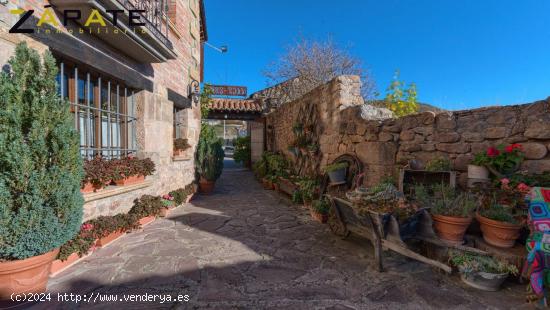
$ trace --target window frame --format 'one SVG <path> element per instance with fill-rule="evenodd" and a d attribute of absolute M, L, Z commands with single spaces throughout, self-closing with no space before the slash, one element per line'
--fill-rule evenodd
<path fill-rule="evenodd" d="M 137 90 L 129 87 L 122 81 L 104 73 L 98 71 L 85 64 L 75 62 L 56 55 L 59 71 L 59 94 L 65 94 L 64 86 L 68 87 L 66 94 L 70 104 L 70 110 L 74 120 L 74 126 L 79 134 L 79 141 L 81 153 L 84 158 L 92 158 L 96 156 L 107 158 L 118 158 L 137 153 L 136 128 L 138 118 L 135 116 L 136 106 L 136 96 Z M 79 101 L 79 79 L 83 79 L 85 84 L 83 105 Z M 107 89 L 107 109 L 102 108 L 103 98 L 102 93 L 105 85 Z M 91 118 L 93 126 L 84 125 L 84 133 L 81 132 L 81 121 L 88 123 Z M 116 103 L 114 111 L 112 104 L 113 98 Z M 64 78 L 68 79 L 66 84 Z M 105 136 L 107 141 L 103 142 Z M 90 96 L 91 85 L 92 92 Z"/>

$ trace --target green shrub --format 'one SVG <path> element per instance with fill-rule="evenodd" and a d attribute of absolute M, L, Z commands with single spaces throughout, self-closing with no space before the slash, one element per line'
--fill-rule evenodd
<path fill-rule="evenodd" d="M 450 254 L 450 261 L 456 266 L 460 268 L 461 272 L 466 273 L 483 272 L 497 274 L 507 273 L 515 275 L 519 274 L 516 266 L 512 264 L 497 259 L 489 256 L 479 255 L 465 252 L 451 251 Z"/>
<path fill-rule="evenodd" d="M 79 148 L 79 138 L 73 127 L 68 102 L 61 100 L 57 92 L 55 78 L 57 71 L 55 60 L 49 52 L 45 52 L 43 62 L 37 52 L 28 48 L 23 42 L 17 46 L 15 56 L 10 59 L 11 73 L 2 72 L 0 78 L 0 259 L 10 260 L 26 258 L 46 253 L 60 246 L 72 238 L 78 231 L 81 223 L 83 199 L 80 193 L 80 185 L 83 175 L 83 171 Z"/>
<path fill-rule="evenodd" d="M 251 157 L 251 143 L 250 136 L 246 136 L 244 137 L 239 137 L 234 140 L 235 149 L 234 154 L 234 158 L 235 162 L 240 163 L 246 164 L 250 163 Z"/>
<path fill-rule="evenodd" d="M 174 196 L 174 201 L 176 205 L 179 205 L 186 201 L 187 197 L 192 194 L 195 193 L 196 189 L 196 185 L 195 183 L 191 183 L 189 184 L 183 188 L 178 189 L 169 193 L 173 198 Z"/>
<path fill-rule="evenodd" d="M 209 181 L 216 181 L 221 175 L 223 167 L 224 152 L 222 146 L 222 141 L 216 136 L 214 128 L 204 123 L 201 127 L 201 132 L 197 148 L 195 165 L 196 163 L 196 169 L 199 176 Z"/>
<path fill-rule="evenodd" d="M 433 159 L 426 164 L 426 166 L 425 170 L 430 171 L 450 171 L 452 166 L 450 161 L 449 159 L 440 157 L 441 158 L 437 158 Z"/>
<path fill-rule="evenodd" d="M 321 199 L 313 201 L 312 206 L 315 212 L 322 214 L 328 214 L 329 210 L 330 210 L 330 206 L 329 202 L 325 199 Z"/>
<path fill-rule="evenodd" d="M 157 196 L 144 195 L 138 199 L 134 199 L 134 205 L 127 214 L 134 215 L 138 219 L 145 217 L 154 215 L 156 216 L 160 214 L 161 210 L 164 206 L 161 197 Z"/>
<path fill-rule="evenodd" d="M 138 222 L 139 218 L 134 214 L 127 213 L 123 213 L 112 216 L 101 216 L 87 222 L 93 226 L 90 233 L 94 238 L 94 239 L 98 239 L 107 236 L 111 233 L 119 231 L 126 231 L 134 229 L 139 228 Z"/>

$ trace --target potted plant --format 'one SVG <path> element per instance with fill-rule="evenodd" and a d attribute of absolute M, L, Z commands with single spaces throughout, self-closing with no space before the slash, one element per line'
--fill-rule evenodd
<path fill-rule="evenodd" d="M 334 163 L 325 167 L 324 170 L 329 176 L 330 180 L 332 184 L 342 184 L 346 183 L 346 173 L 348 165 L 348 163 L 346 162 L 337 162 L 339 163 Z"/>
<path fill-rule="evenodd" d="M 174 198 L 173 196 L 169 194 L 166 194 L 162 196 L 162 198 L 163 208 L 161 208 L 159 216 L 164 217 L 166 217 L 169 211 L 170 210 L 175 208 L 176 207 L 175 203 Z"/>
<path fill-rule="evenodd" d="M 525 216 L 524 211 L 517 206 L 524 203 L 525 195 L 530 191 L 529 187 L 524 184 L 511 188 L 507 183 L 507 179 L 503 179 L 504 183 L 502 183 L 500 188 L 491 189 L 490 193 L 485 195 L 482 200 L 482 206 L 476 215 L 476 219 L 479 221 L 484 240 L 491 245 L 504 248 L 510 248 L 514 246 L 515 240 L 519 237 L 520 231 L 525 221 Z"/>
<path fill-rule="evenodd" d="M 468 285 L 475 288 L 486 291 L 498 291 L 502 283 L 505 281 L 509 274 L 518 275 L 518 270 L 516 266 L 506 262 L 498 260 L 492 257 L 469 253 L 451 252 L 450 260 L 454 265 L 458 267 L 462 281 Z"/>
<path fill-rule="evenodd" d="M 56 274 L 64 270 L 76 262 L 81 258 L 89 254 L 93 248 L 97 240 L 94 236 L 92 232 L 94 228 L 93 224 L 86 222 L 81 225 L 80 232 L 75 237 L 64 244 L 60 248 L 60 250 L 56 260 L 52 264 L 50 270 L 52 275 Z"/>
<path fill-rule="evenodd" d="M 455 189 L 445 184 L 439 184 L 434 186 L 433 191 L 430 195 L 426 190 L 424 186 L 415 186 L 415 195 L 424 207 L 430 207 L 430 212 L 432 216 L 434 228 L 438 236 L 442 239 L 449 242 L 462 244 L 464 235 L 473 218 L 473 213 L 477 206 L 477 202 L 474 196 L 470 193 L 457 193 Z"/>
<path fill-rule="evenodd" d="M 451 163 L 449 159 L 441 157 L 439 157 L 429 161 L 426 165 L 425 170 L 428 171 L 435 172 L 446 171 L 450 171 L 451 169 Z"/>
<path fill-rule="evenodd" d="M 188 143 L 188 139 L 180 138 L 178 138 L 174 140 L 174 156 L 182 156 L 184 155 L 186 150 L 190 148 L 192 146 Z"/>
<path fill-rule="evenodd" d="M 246 136 L 244 137 L 239 137 L 234 140 L 235 149 L 233 159 L 234 157 L 235 162 L 240 163 L 245 167 L 250 167 L 251 157 L 251 143 L 250 136 Z"/>
<path fill-rule="evenodd" d="M 222 141 L 216 135 L 214 128 L 204 123 L 201 128 L 201 133 L 197 148 L 195 164 L 196 164 L 196 170 L 199 177 L 199 187 L 201 192 L 208 194 L 213 191 L 215 182 L 221 175 L 223 167 L 224 152 L 222 146 Z"/>
<path fill-rule="evenodd" d="M 321 223 L 326 223 L 328 219 L 328 213 L 330 209 L 330 205 L 326 199 L 318 199 L 320 200 L 315 200 L 313 201 L 310 209 L 310 213 L 313 218 L 317 221 Z"/>
<path fill-rule="evenodd" d="M 184 203 L 188 203 L 196 191 L 196 185 L 195 183 L 191 183 L 189 184 L 183 188 L 178 189 L 174 191 L 171 191 L 168 195 L 172 196 L 173 197 L 174 205 L 178 206 Z"/>
<path fill-rule="evenodd" d="M 161 197 L 148 195 L 144 195 L 138 199 L 134 199 L 134 204 L 128 213 L 136 218 L 140 226 L 144 226 L 150 223 L 155 220 L 156 216 L 160 215 L 161 211 L 164 207 Z"/>
<path fill-rule="evenodd" d="M 105 161 L 99 156 L 95 156 L 93 159 L 84 161 L 83 168 L 84 166 L 84 178 L 82 182 L 81 192 L 85 194 L 93 192 L 100 190 L 111 183 L 111 178 L 108 170 L 108 166 Z"/>
<path fill-rule="evenodd" d="M 155 165 L 152 160 L 148 158 L 142 159 L 138 159 L 132 156 L 124 158 L 111 160 L 108 164 L 111 178 L 117 186 L 126 186 L 141 183 L 145 180 L 145 177 L 151 175 L 155 172 Z"/>
<path fill-rule="evenodd" d="M 123 214 L 117 214 L 113 216 L 100 216 L 88 222 L 93 225 L 93 229 L 91 230 L 91 234 L 96 241 L 95 246 L 98 247 L 103 247 L 122 236 L 125 233 L 130 230 L 138 228 L 137 220 L 135 216 L 131 214 Z"/>
<path fill-rule="evenodd" d="M 489 171 L 486 167 L 489 163 L 489 159 L 486 152 L 481 152 L 476 154 L 472 163 L 468 165 L 467 169 L 468 173 L 468 178 L 472 179 L 485 180 L 489 180 Z"/>
<path fill-rule="evenodd" d="M 299 180 L 297 183 L 301 197 L 305 207 L 309 208 L 311 206 L 312 202 L 318 194 L 318 188 L 319 184 L 317 180 L 312 178 L 307 178 L 307 177 Z"/>
<path fill-rule="evenodd" d="M 15 55 L 8 61 L 10 70 L 0 72 L 0 156 L 1 175 L 0 180 L 0 300 L 9 299 L 12 293 L 40 293 L 45 291 L 51 264 L 59 252 L 59 247 L 77 234 L 81 223 L 83 200 L 80 190 L 83 173 L 79 147 L 79 137 L 72 125 L 69 103 L 58 96 L 55 79 L 57 72 L 55 59 L 49 52 L 45 52 L 42 60 L 37 52 L 28 48 L 24 42 L 16 46 Z"/>
<path fill-rule="evenodd" d="M 486 152 L 477 154 L 474 160 L 474 164 L 482 164 L 486 166 L 488 170 L 498 178 L 508 177 L 514 174 L 519 168 L 525 156 L 521 144 L 512 144 L 507 146 L 501 145 L 494 147 L 489 147 Z"/>

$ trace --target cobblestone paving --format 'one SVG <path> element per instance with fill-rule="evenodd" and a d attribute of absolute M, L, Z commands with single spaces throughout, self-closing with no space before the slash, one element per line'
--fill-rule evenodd
<path fill-rule="evenodd" d="M 142 231 L 131 233 L 100 250 L 50 281 L 49 291 L 82 294 L 117 294 L 120 299 L 125 294 L 188 294 L 191 300 L 187 303 L 91 302 L 52 304 L 41 304 L 33 308 L 70 309 L 74 308 L 107 309 L 318 309 L 514 309 L 526 307 L 523 303 L 523 286 L 511 282 L 499 293 L 480 292 L 462 285 L 458 277 L 444 275 L 425 265 L 390 253 L 385 253 L 387 272 L 379 273 L 374 270 L 370 245 L 367 241 L 354 238 L 343 241 L 332 235 L 327 226 L 312 221 L 303 207 L 290 205 L 286 199 L 271 191 L 264 191 L 247 170 L 226 170 L 216 186 L 215 194 L 207 196 L 199 196 L 189 204 L 172 211 L 168 218 L 160 219 L 145 227 Z"/>

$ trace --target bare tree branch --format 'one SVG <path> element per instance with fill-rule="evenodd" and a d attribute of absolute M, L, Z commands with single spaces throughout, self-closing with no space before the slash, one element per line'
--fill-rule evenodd
<path fill-rule="evenodd" d="M 285 54 L 279 59 L 268 66 L 264 73 L 271 85 L 277 85 L 278 104 L 293 100 L 302 96 L 319 86 L 326 83 L 331 80 L 340 75 L 357 75 L 361 77 L 362 83 L 362 94 L 366 101 L 373 99 L 375 94 L 375 84 L 369 73 L 363 68 L 360 60 L 350 55 L 335 44 L 331 38 L 324 41 L 312 41 L 302 38 L 292 46 L 288 47 Z"/>

